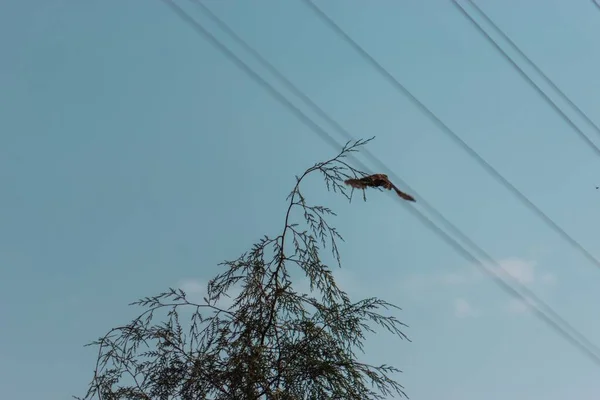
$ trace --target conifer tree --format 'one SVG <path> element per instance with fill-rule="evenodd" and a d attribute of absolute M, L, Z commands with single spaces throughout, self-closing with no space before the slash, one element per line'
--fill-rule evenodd
<path fill-rule="evenodd" d="M 400 371 L 388 365 L 375 366 L 359 361 L 357 352 L 362 352 L 365 332 L 373 332 L 377 326 L 407 340 L 401 329 L 406 326 L 393 316 L 381 313 L 399 308 L 378 298 L 370 298 L 354 301 L 336 285 L 331 268 L 324 260 L 326 256 L 342 267 L 337 243 L 342 237 L 327 220 L 336 214 L 327 207 L 310 204 L 301 191 L 301 185 L 309 174 L 321 173 L 327 188 L 351 200 L 353 191 L 344 185 L 344 180 L 362 178 L 366 174 L 351 167 L 346 158 L 370 140 L 348 142 L 338 155 L 327 161 L 315 164 L 296 179 L 295 185 L 288 197 L 283 229 L 277 236 L 265 236 L 237 259 L 223 262 L 224 271 L 208 282 L 207 295 L 202 302 L 192 302 L 182 289 L 171 289 L 159 295 L 142 299 L 132 304 L 145 308 L 139 316 L 126 325 L 112 329 L 100 339 L 90 344 L 97 347 L 98 351 L 94 375 L 84 399 L 114 400 L 119 399 L 143 400 L 198 399 L 233 400 L 383 399 L 392 396 L 406 397 L 403 387 L 390 376 Z M 289 273 L 294 270 L 306 276 L 312 290 L 308 293 L 297 293 Z M 228 307 L 221 306 L 221 301 L 235 287 L 241 288 Z M 327 247 L 333 257 L 321 254 Z"/>

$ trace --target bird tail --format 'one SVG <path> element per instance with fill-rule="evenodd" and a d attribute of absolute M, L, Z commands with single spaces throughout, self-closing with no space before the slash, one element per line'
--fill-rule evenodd
<path fill-rule="evenodd" d="M 402 199 L 413 202 L 417 202 L 416 201 L 413 197 L 408 194 L 403 192 L 396 188 L 394 188 L 396 192 Z"/>

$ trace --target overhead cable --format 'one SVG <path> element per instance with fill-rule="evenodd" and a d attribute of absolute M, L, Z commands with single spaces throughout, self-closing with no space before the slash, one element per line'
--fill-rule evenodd
<path fill-rule="evenodd" d="M 567 323 L 554 312 L 550 315 L 539 306 L 551 308 L 541 301 L 537 301 L 537 297 L 525 287 L 530 295 L 524 295 L 508 282 L 519 283 L 508 275 L 503 276 L 499 273 L 488 267 L 467 249 L 416 208 L 395 197 L 412 214 L 463 257 L 489 275 L 495 283 L 508 293 L 529 305 L 536 316 L 562 337 L 600 366 L 600 350 L 582 334 Z M 211 43 L 228 58 L 232 61 L 279 101 L 328 144 L 338 150 L 343 146 L 293 104 L 267 81 L 254 71 L 241 59 L 179 6 L 171 0 L 162 0 L 180 18 Z M 354 158 L 355 162 L 366 171 L 370 171 L 368 167 L 358 159 Z M 421 204 L 429 204 L 412 189 Z"/>

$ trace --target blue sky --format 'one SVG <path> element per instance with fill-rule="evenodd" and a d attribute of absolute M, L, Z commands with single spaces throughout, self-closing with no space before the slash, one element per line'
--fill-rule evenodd
<path fill-rule="evenodd" d="M 93 369 L 94 351 L 82 345 L 136 315 L 129 302 L 176 285 L 194 289 L 218 272 L 217 262 L 236 257 L 261 236 L 278 232 L 295 174 L 333 154 L 332 149 L 158 1 L 5 1 L 0 6 L 0 44 L 4 55 L 0 68 L 0 386 L 7 399 L 61 399 L 83 392 Z M 338 210 L 335 222 L 345 238 L 341 284 L 355 297 L 377 295 L 404 308 L 397 317 L 409 325 L 410 344 L 381 335 L 367 346 L 367 360 L 390 363 L 405 371 L 399 378 L 412 399 L 597 399 L 600 393 L 597 367 L 522 308 L 417 221 L 389 195 L 371 193 L 368 203 L 348 203 L 311 185 L 313 200 Z M 521 280 L 596 343 L 600 344 L 600 325 L 596 304 L 600 303 L 600 272 L 511 196 L 298 1 L 211 1 L 205 3 L 356 137 L 376 136 L 369 149 Z M 322 8 L 469 144 L 592 253 L 600 256 L 597 234 L 600 218 L 599 159 L 448 2 L 337 1 L 320 2 Z M 478 3 L 594 121 L 599 122 L 600 12 L 590 1 L 482 1 Z M 183 0 L 179 3 L 228 45 L 233 43 L 194 7 Z M 273 79 L 237 46 L 232 48 L 269 80 Z M 599 143 L 599 138 L 575 116 L 575 121 Z"/>

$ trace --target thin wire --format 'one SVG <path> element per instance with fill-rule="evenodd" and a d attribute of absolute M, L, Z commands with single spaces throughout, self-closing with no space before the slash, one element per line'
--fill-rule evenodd
<path fill-rule="evenodd" d="M 484 263 L 422 213 L 415 208 L 395 197 L 406 209 L 450 246 L 467 260 L 475 265 L 491 277 L 493 281 L 509 294 L 516 297 L 530 305 L 535 315 L 537 316 L 562 337 L 586 355 L 600 367 L 600 356 L 597 348 L 582 334 L 559 317 L 557 322 L 543 311 L 538 308 L 538 304 L 531 304 L 524 295 L 508 283 L 496 272 L 486 267 Z M 171 0 L 161 0 L 167 5 L 185 22 L 191 25 L 195 31 L 207 39 L 219 50 L 277 99 L 328 144 L 339 150 L 342 146 L 338 142 L 300 110 L 294 106 L 269 83 L 252 69 L 205 28 Z M 369 170 L 363 163 L 356 159 L 354 161 L 365 170 Z M 419 200 L 420 203 L 427 204 L 416 192 L 412 191 Z M 540 300 L 540 304 L 551 310 L 552 309 Z M 536 299 L 535 295 L 526 288 L 524 288 L 532 294 L 531 299 Z"/>
<path fill-rule="evenodd" d="M 542 97 L 562 118 L 595 153 L 600 156 L 600 149 L 564 112 L 523 70 L 498 44 L 466 11 L 463 6 L 459 4 L 457 0 L 451 0 L 459 10 L 486 39 L 490 42 L 517 71 Z"/>
<path fill-rule="evenodd" d="M 573 108 L 577 111 L 580 116 L 593 127 L 597 134 L 600 135 L 600 127 L 592 121 L 584 111 L 579 107 L 546 75 L 516 44 L 473 0 L 465 0 L 470 3 L 475 10 L 504 38 L 518 54 L 528 62 L 544 80 L 551 87 Z"/>
<path fill-rule="evenodd" d="M 271 72 L 276 77 L 292 92 L 297 96 L 302 99 L 307 106 L 326 121 L 338 133 L 350 141 L 355 141 L 356 139 L 349 131 L 344 128 L 285 76 L 272 64 L 267 60 L 253 47 L 249 44 L 239 35 L 224 21 L 215 14 L 199 0 L 189 0 L 198 5 L 201 11 L 231 37 L 241 46 L 255 57 L 263 67 Z M 434 207 L 421 197 L 418 202 L 430 213 L 439 219 L 446 228 L 477 252 L 479 256 L 485 259 L 490 263 L 495 265 L 498 269 L 502 269 L 500 263 L 493 258 L 490 254 L 485 251 L 447 219 Z M 409 192 L 416 192 L 413 188 L 401 178 L 382 161 L 367 149 L 361 150 L 373 163 L 386 172 L 397 182 Z M 572 330 L 578 333 L 576 329 L 572 326 L 524 285 L 520 285 L 523 292 L 540 304 L 551 314 L 563 324 L 567 326 Z M 600 353 L 599 349 L 583 336 L 579 338 L 586 342 Z"/>
<path fill-rule="evenodd" d="M 306 124 L 312 129 L 319 132 L 330 145 L 337 146 L 337 142 L 330 136 L 317 124 L 309 118 L 299 109 L 264 79 L 246 64 L 229 49 L 224 45 L 214 36 L 191 17 L 179 6 L 172 0 L 161 0 L 167 5 L 182 19 L 193 27 L 196 31 L 202 35 L 229 58 L 232 62 L 246 73 L 286 107 L 290 109 L 302 122 Z"/>
<path fill-rule="evenodd" d="M 335 32 L 339 35 L 379 72 L 400 92 L 407 97 L 414 104 L 447 135 L 466 152 L 473 158 L 490 174 L 505 187 L 548 225 L 552 229 L 577 250 L 583 254 L 587 259 L 597 267 L 600 268 L 600 261 L 571 236 L 538 207 L 533 202 L 511 183 L 452 130 L 434 113 L 417 98 L 386 69 L 357 43 L 339 26 L 317 6 L 311 0 L 301 0 L 323 21 Z"/>

